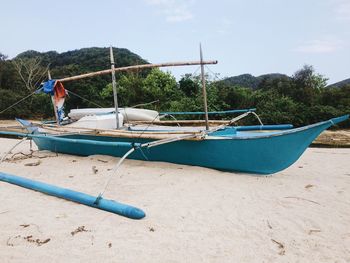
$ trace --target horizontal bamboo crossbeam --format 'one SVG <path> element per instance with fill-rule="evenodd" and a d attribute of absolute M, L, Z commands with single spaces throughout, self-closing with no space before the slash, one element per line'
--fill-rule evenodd
<path fill-rule="evenodd" d="M 115 72 L 128 71 L 139 70 L 151 68 L 164 67 L 186 66 L 197 65 L 199 65 L 204 64 L 202 65 L 211 64 L 216 64 L 219 62 L 216 60 L 211 60 L 209 61 L 200 61 L 178 62 L 162 63 L 156 64 L 148 64 L 138 65 L 123 67 L 115 68 Z M 94 72 L 79 75 L 65 78 L 59 79 L 59 81 L 63 82 L 82 79 L 85 78 L 96 76 L 107 74 L 110 74 L 112 71 L 112 69 L 108 69 L 106 70 L 105 70 Z"/>
<path fill-rule="evenodd" d="M 159 121 L 129 121 L 128 123 L 132 124 L 141 125 L 145 124 L 146 125 L 151 125 L 149 124 L 156 125 L 173 126 L 177 126 L 177 124 L 180 124 L 182 126 L 201 126 L 205 125 L 205 120 L 163 120 Z M 226 124 L 229 124 L 230 121 L 228 120 L 209 120 L 209 124 L 210 126 L 214 126 Z"/>
<path fill-rule="evenodd" d="M 180 135 L 189 134 L 196 135 L 200 135 L 200 132 L 172 131 L 161 131 L 157 132 L 139 131 L 133 131 L 118 129 L 120 130 L 110 129 L 97 129 L 77 127 L 73 127 L 50 125 L 41 125 L 42 131 L 50 135 L 56 135 L 77 134 L 90 134 L 96 136 L 106 136 L 128 138 L 133 138 L 156 139 L 161 139 L 177 137 Z M 200 140 L 200 138 L 192 138 L 188 140 Z"/>

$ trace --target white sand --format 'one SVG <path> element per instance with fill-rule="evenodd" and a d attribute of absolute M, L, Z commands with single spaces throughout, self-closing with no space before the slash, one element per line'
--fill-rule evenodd
<path fill-rule="evenodd" d="M 0 262 L 7 262 L 350 262 L 350 149 L 326 149 L 312 148 L 307 150 L 300 160 L 289 169 L 269 177 L 258 177 L 245 174 L 228 173 L 198 167 L 127 160 L 119 173 L 114 178 L 104 197 L 137 206 L 147 212 L 144 220 L 133 220 L 8 184 L 0 182 Z M 35 156 L 51 156 L 46 158 L 34 158 L 1 163 L 0 171 L 31 178 L 95 195 L 100 191 L 118 158 L 103 156 L 80 157 L 36 151 Z M 8 139 L 0 139 L 0 154 L 10 149 L 17 141 Z M 26 142 L 12 152 L 28 152 L 30 142 Z M 71 235 L 73 231 L 82 226 L 88 231 Z M 24 166 L 41 160 L 39 166 Z M 38 245 L 36 239 L 40 242 L 50 239 L 46 244 Z M 99 170 L 93 173 L 93 165 Z"/>

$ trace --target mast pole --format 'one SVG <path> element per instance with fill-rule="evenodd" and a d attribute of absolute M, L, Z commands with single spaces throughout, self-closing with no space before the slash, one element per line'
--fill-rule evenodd
<path fill-rule="evenodd" d="M 119 129 L 120 127 L 118 115 L 118 107 L 117 90 L 116 86 L 115 71 L 115 65 L 113 53 L 113 49 L 111 45 L 110 48 L 110 56 L 111 66 L 112 84 L 114 98 L 114 102 L 116 115 L 116 128 Z"/>
<path fill-rule="evenodd" d="M 51 101 L 53 106 L 54 112 L 55 117 L 57 125 L 61 125 L 60 124 L 58 116 L 57 109 L 55 103 L 54 96 L 51 96 Z M 48 79 L 51 80 L 52 78 L 51 79 L 51 74 L 49 70 L 48 71 Z"/>
<path fill-rule="evenodd" d="M 203 57 L 201 43 L 200 45 L 200 52 L 201 76 L 202 85 L 203 101 L 204 104 L 205 120 L 206 129 L 208 132 L 209 128 L 209 120 L 208 115 L 207 98 L 206 90 L 205 75 L 204 68 Z"/>

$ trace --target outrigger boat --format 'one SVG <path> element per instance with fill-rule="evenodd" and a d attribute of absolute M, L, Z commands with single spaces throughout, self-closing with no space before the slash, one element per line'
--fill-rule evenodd
<path fill-rule="evenodd" d="M 134 159 L 150 161 L 160 161 L 180 164 L 201 166 L 220 170 L 262 174 L 271 174 L 282 170 L 292 165 L 319 134 L 329 127 L 350 118 L 347 115 L 299 128 L 294 128 L 290 125 L 264 125 L 256 114 L 254 109 L 234 110 L 230 113 L 242 113 L 230 121 L 213 127 L 209 125 L 204 76 L 203 64 L 215 64 L 216 60 L 207 62 L 202 59 L 198 62 L 151 64 L 115 69 L 112 48 L 110 48 L 112 69 L 56 80 L 50 80 L 43 86 L 43 90 L 51 94 L 54 107 L 57 125 L 49 124 L 42 124 L 36 125 L 24 120 L 17 120 L 27 129 L 26 133 L 14 131 L 0 131 L 0 135 L 11 135 L 23 137 L 10 151 L 27 138 L 31 138 L 41 150 L 85 156 L 99 154 L 121 157 L 114 170 L 115 173 L 127 157 Z M 190 114 L 205 114 L 205 127 L 180 127 L 154 126 L 155 121 L 160 124 L 159 116 L 152 111 L 133 109 L 118 109 L 115 78 L 114 73 L 118 71 L 166 66 L 193 65 L 201 64 L 202 86 L 203 90 L 204 112 Z M 107 73 L 112 73 L 112 79 L 115 107 L 107 109 L 86 109 L 73 111 L 69 120 L 65 119 L 63 110 L 65 91 L 62 82 Z M 135 207 L 103 198 L 104 193 L 112 177 L 112 173 L 98 196 L 92 196 L 79 192 L 0 172 L 0 181 L 17 185 L 47 194 L 118 214 L 135 219 L 141 219 L 146 215 L 143 211 Z M 230 126 L 251 113 L 258 118 L 260 125 L 254 126 Z M 125 124 L 123 119 L 141 121 L 141 125 Z M 0 163 L 5 159 L 7 153 L 1 158 Z M 174 115 L 179 113 L 166 113 L 166 115 Z"/>
<path fill-rule="evenodd" d="M 255 114 L 255 109 L 251 109 L 236 111 L 242 114 L 227 123 L 213 127 L 209 126 L 205 86 L 203 64 L 216 64 L 218 61 L 203 61 L 201 52 L 201 60 L 197 62 L 189 62 L 139 65 L 120 68 L 114 68 L 113 52 L 111 48 L 111 69 L 62 79 L 48 81 L 55 86 L 59 83 L 103 74 L 112 73 L 113 86 L 115 103 L 115 110 L 109 109 L 109 120 L 115 120 L 115 128 L 91 128 L 73 124 L 61 125 L 59 109 L 56 105 L 55 112 L 58 123 L 57 125 L 47 124 L 38 127 L 28 122 L 20 120 L 29 132 L 23 133 L 4 131 L 0 133 L 32 138 L 40 150 L 48 150 L 54 152 L 85 156 L 99 154 L 121 157 L 120 163 L 127 158 L 149 161 L 157 161 L 206 167 L 220 170 L 262 174 L 270 174 L 278 172 L 293 164 L 320 133 L 331 126 L 346 120 L 350 117 L 347 115 L 299 128 L 294 128 L 290 125 L 266 125 L 233 127 L 231 125 L 240 119 L 250 114 Z M 152 121 L 147 125 L 128 125 L 124 126 L 119 116 L 120 112 L 117 102 L 116 89 L 114 73 L 118 71 L 167 66 L 179 66 L 182 65 L 201 65 L 202 83 L 204 103 L 205 127 L 176 127 L 154 126 Z M 105 121 L 108 117 L 104 114 L 101 118 Z M 99 121 L 98 115 L 94 115 L 97 121 Z M 49 90 L 52 95 L 53 89 Z"/>
<path fill-rule="evenodd" d="M 32 133 L 25 134 L 11 133 L 14 135 L 31 137 L 40 150 L 48 150 L 54 152 L 85 156 L 97 154 L 108 155 L 119 157 L 127 156 L 133 159 L 149 161 L 158 161 L 212 168 L 220 170 L 262 174 L 270 174 L 278 172 L 293 164 L 320 133 L 331 126 L 348 119 L 349 115 L 336 118 L 307 126 L 288 130 L 267 132 L 241 131 L 233 127 L 224 127 L 207 131 L 190 132 L 186 134 L 174 132 L 170 133 L 157 131 L 148 132 L 122 131 L 102 131 L 95 134 L 89 133 L 59 135 L 39 132 L 37 128 L 31 127 L 29 123 L 24 123 Z"/>

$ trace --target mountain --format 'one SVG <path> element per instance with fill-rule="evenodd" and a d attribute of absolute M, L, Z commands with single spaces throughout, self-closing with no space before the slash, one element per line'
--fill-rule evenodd
<path fill-rule="evenodd" d="M 235 85 L 245 87 L 249 87 L 253 89 L 256 89 L 258 85 L 259 81 L 258 81 L 257 77 L 254 76 L 250 74 L 244 74 L 236 76 L 235 76 L 224 79 L 223 82 L 229 85 Z"/>
<path fill-rule="evenodd" d="M 244 74 L 227 78 L 221 81 L 229 85 L 233 85 L 250 88 L 255 89 L 257 89 L 261 81 L 268 79 L 285 78 L 289 78 L 287 75 L 278 73 L 269 73 L 271 74 L 267 74 L 261 75 L 256 77 L 250 74 Z"/>
<path fill-rule="evenodd" d="M 53 78 L 58 78 L 65 77 L 88 72 L 101 70 L 110 68 L 109 48 L 90 47 L 92 48 L 85 48 L 59 53 L 55 51 L 43 52 L 43 53 L 31 50 L 19 54 L 14 59 L 32 58 L 39 57 L 42 61 L 41 65 L 45 66 L 50 65 L 50 68 Z M 121 48 L 113 48 L 116 67 L 119 67 L 149 63 L 136 54 L 133 53 L 127 49 Z"/>
<path fill-rule="evenodd" d="M 350 78 L 343 80 L 332 84 L 327 86 L 327 88 L 333 88 L 335 87 L 340 88 L 347 85 L 350 85 Z"/>

